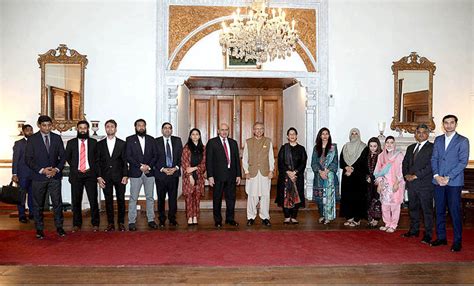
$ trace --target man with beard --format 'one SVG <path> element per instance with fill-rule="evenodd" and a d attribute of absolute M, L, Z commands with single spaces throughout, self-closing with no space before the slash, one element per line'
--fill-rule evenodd
<path fill-rule="evenodd" d="M 129 164 L 129 175 L 131 184 L 130 188 L 129 209 L 128 217 L 129 219 L 129 231 L 136 231 L 137 206 L 137 202 L 142 184 L 144 188 L 146 199 L 146 211 L 149 228 L 154 229 L 159 228 L 155 221 L 153 190 L 154 188 L 154 175 L 153 166 L 155 166 L 157 158 L 157 149 L 155 139 L 151 136 L 146 134 L 146 121 L 143 119 L 139 119 L 135 121 L 135 132 L 137 133 L 126 138 L 126 157 Z"/>
<path fill-rule="evenodd" d="M 125 231 L 124 221 L 125 213 L 125 187 L 128 181 L 128 167 L 126 159 L 126 153 L 125 142 L 115 136 L 117 124 L 112 118 L 105 123 L 105 128 L 107 136 L 106 138 L 98 142 L 97 146 L 98 154 L 98 182 L 104 193 L 108 224 L 106 231 L 111 231 L 115 230 L 114 217 L 114 209 L 113 190 L 115 186 L 118 210 L 118 222 L 120 231 Z"/>
<path fill-rule="evenodd" d="M 89 136 L 89 122 L 82 120 L 77 123 L 77 137 L 72 139 L 67 142 L 66 151 L 66 160 L 70 166 L 70 170 L 69 181 L 71 185 L 73 217 L 73 232 L 80 231 L 82 226 L 82 205 L 83 191 L 85 187 L 90 206 L 91 214 L 91 221 L 94 233 L 99 230 L 100 217 L 99 213 L 98 204 L 97 175 L 97 141 Z"/>
<path fill-rule="evenodd" d="M 171 136 L 172 132 L 172 125 L 168 122 L 162 123 L 162 134 L 163 136 L 156 138 L 158 156 L 155 174 L 158 198 L 159 224 L 162 229 L 165 225 L 166 218 L 165 211 L 165 202 L 166 194 L 168 194 L 168 203 L 169 207 L 168 216 L 170 226 L 177 226 L 176 218 L 177 206 L 177 194 L 180 172 L 182 149 L 183 149 L 181 139 L 175 136 Z"/>
<path fill-rule="evenodd" d="M 49 116 L 41 115 L 38 119 L 37 124 L 40 130 L 29 138 L 27 143 L 26 150 L 25 161 L 27 165 L 32 171 L 32 187 L 35 225 L 36 229 L 36 238 L 43 239 L 44 237 L 43 208 L 45 203 L 47 191 L 49 191 L 53 205 L 54 215 L 54 221 L 58 235 L 62 237 L 66 235 L 63 226 L 62 199 L 61 192 L 62 169 L 65 163 L 65 155 L 63 142 L 60 136 L 51 132 L 52 126 L 52 120 Z"/>
<path fill-rule="evenodd" d="M 22 126 L 22 131 L 24 138 L 19 140 L 15 142 L 13 149 L 12 172 L 12 181 L 18 184 L 20 188 L 27 191 L 28 202 L 29 212 L 29 218 L 33 219 L 32 185 L 31 172 L 30 168 L 26 165 L 25 160 L 25 151 L 27 143 L 28 138 L 33 134 L 33 129 L 31 125 L 26 124 Z M 17 206 L 19 218 L 20 223 L 26 223 L 28 222 L 25 211 L 25 198 L 22 198 L 22 202 Z"/>

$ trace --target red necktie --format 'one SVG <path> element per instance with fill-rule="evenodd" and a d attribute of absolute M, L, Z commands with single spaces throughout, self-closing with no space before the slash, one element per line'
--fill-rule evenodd
<path fill-rule="evenodd" d="M 80 172 L 85 172 L 86 170 L 86 151 L 85 142 L 84 144 L 85 139 L 82 139 L 81 142 L 79 158 L 80 156 L 79 167 Z"/>
<path fill-rule="evenodd" d="M 226 144 L 226 140 L 227 139 L 223 138 L 223 144 L 225 152 L 225 153 L 227 160 L 227 165 L 231 165 L 230 164 L 229 152 Z"/>

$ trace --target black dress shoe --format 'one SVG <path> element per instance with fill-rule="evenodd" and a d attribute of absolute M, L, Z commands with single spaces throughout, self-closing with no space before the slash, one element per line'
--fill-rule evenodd
<path fill-rule="evenodd" d="M 129 231 L 136 231 L 137 229 L 135 223 L 130 223 L 129 226 Z"/>
<path fill-rule="evenodd" d="M 28 223 L 28 221 L 26 217 L 24 216 L 20 217 L 19 218 L 19 222 L 22 223 L 26 223 L 24 224 Z"/>
<path fill-rule="evenodd" d="M 419 236 L 419 232 L 411 232 L 409 231 L 405 233 L 400 236 L 407 238 L 413 237 L 417 237 Z"/>
<path fill-rule="evenodd" d="M 255 220 L 253 219 L 248 219 L 247 224 L 247 226 L 252 226 L 254 224 Z"/>
<path fill-rule="evenodd" d="M 461 251 L 462 246 L 461 243 L 453 243 L 453 245 L 451 247 L 451 251 L 453 252 L 457 252 Z"/>
<path fill-rule="evenodd" d="M 165 228 L 165 222 L 164 221 L 160 221 L 159 223 L 159 227 L 161 228 Z"/>
<path fill-rule="evenodd" d="M 36 238 L 41 240 L 44 239 L 44 231 L 42 230 L 37 230 L 36 233 Z"/>
<path fill-rule="evenodd" d="M 219 229 L 220 228 L 222 228 L 222 223 L 220 222 L 216 222 L 215 225 L 215 227 Z"/>
<path fill-rule="evenodd" d="M 108 224 L 107 228 L 103 231 L 108 232 L 110 232 L 115 230 L 115 228 L 114 224 Z"/>
<path fill-rule="evenodd" d="M 28 217 L 30 220 L 34 220 L 34 216 L 33 215 L 29 215 Z"/>
<path fill-rule="evenodd" d="M 119 226 L 119 231 L 126 231 L 126 229 L 123 223 L 120 223 Z"/>
<path fill-rule="evenodd" d="M 264 225 L 268 227 L 272 226 L 271 225 L 270 221 L 268 220 L 270 219 L 265 219 L 262 221 L 263 225 Z"/>
<path fill-rule="evenodd" d="M 437 239 L 435 240 L 431 242 L 430 241 L 430 246 L 434 246 L 447 245 L 447 240 L 445 239 Z"/>
<path fill-rule="evenodd" d="M 169 226 L 171 226 L 175 227 L 179 225 L 176 221 L 170 221 L 169 224 Z"/>
<path fill-rule="evenodd" d="M 421 241 L 421 243 L 428 244 L 430 244 L 431 240 L 431 237 L 426 235 L 425 235 Z"/>
<path fill-rule="evenodd" d="M 227 225 L 236 226 L 236 227 L 239 226 L 239 223 L 238 223 L 234 220 L 230 221 L 226 221 L 226 223 Z"/>
<path fill-rule="evenodd" d="M 158 229 L 158 225 L 153 221 L 149 221 L 151 222 L 148 222 L 148 227 L 151 229 Z"/>
<path fill-rule="evenodd" d="M 62 227 L 58 227 L 60 228 L 57 228 L 57 234 L 61 237 L 65 237 L 66 235 L 66 233 Z"/>

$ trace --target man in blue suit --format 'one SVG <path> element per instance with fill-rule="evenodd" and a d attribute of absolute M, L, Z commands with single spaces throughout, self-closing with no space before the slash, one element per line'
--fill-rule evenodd
<path fill-rule="evenodd" d="M 22 126 L 22 132 L 25 138 L 16 141 L 13 147 L 12 174 L 12 181 L 18 184 L 23 189 L 27 191 L 28 204 L 29 212 L 29 218 L 33 220 L 33 209 L 31 179 L 31 172 L 30 168 L 26 165 L 25 160 L 25 151 L 27 143 L 28 138 L 33 134 L 33 129 L 31 125 L 26 124 Z M 28 221 L 26 216 L 25 207 L 25 199 L 17 206 L 18 210 L 19 220 L 22 223 L 27 223 Z"/>
<path fill-rule="evenodd" d="M 44 235 L 43 210 L 47 192 L 49 191 L 53 205 L 54 215 L 54 221 L 58 235 L 62 237 L 66 235 L 63 226 L 63 218 L 61 188 L 62 172 L 65 162 L 65 151 L 63 142 L 60 136 L 51 132 L 52 126 L 52 120 L 48 115 L 39 116 L 37 124 L 40 130 L 29 138 L 27 142 L 25 160 L 26 164 L 32 171 L 32 186 L 35 224 L 36 228 L 36 238 L 43 239 Z"/>
<path fill-rule="evenodd" d="M 141 187 L 143 185 L 146 198 L 146 211 L 148 223 L 148 227 L 152 229 L 157 229 L 158 227 L 155 221 L 153 189 L 154 190 L 154 168 L 157 158 L 157 149 L 155 139 L 151 136 L 146 134 L 146 121 L 142 119 L 135 120 L 135 135 L 132 135 L 126 138 L 126 158 L 129 165 L 130 191 L 128 220 L 129 218 L 129 231 L 136 231 L 137 203 Z"/>
<path fill-rule="evenodd" d="M 436 227 L 437 239 L 431 242 L 431 246 L 447 245 L 446 230 L 446 206 L 447 206 L 452 220 L 454 232 L 454 241 L 451 247 L 451 251 L 456 252 L 460 251 L 462 246 L 462 227 L 461 204 L 461 193 L 464 182 L 464 170 L 468 164 L 469 156 L 469 142 L 467 138 L 457 133 L 455 130 L 457 126 L 458 118 L 454 115 L 446 115 L 443 119 L 443 126 L 445 134 L 436 137 L 431 161 L 433 173 L 433 183 L 435 186 L 434 198 L 436 211 Z"/>

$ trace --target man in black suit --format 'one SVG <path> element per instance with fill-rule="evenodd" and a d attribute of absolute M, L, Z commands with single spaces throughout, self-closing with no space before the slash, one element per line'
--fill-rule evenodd
<path fill-rule="evenodd" d="M 236 185 L 239 185 L 241 180 L 241 166 L 238 145 L 236 141 L 228 137 L 229 133 L 229 126 L 225 123 L 221 123 L 218 132 L 220 135 L 208 141 L 206 148 L 206 168 L 210 187 L 214 187 L 213 196 L 213 209 L 215 225 L 218 228 L 222 227 L 222 217 L 221 213 L 222 199 L 223 193 L 226 201 L 226 218 L 225 223 L 231 225 L 236 226 L 240 225 L 234 220 L 234 212 L 236 196 Z"/>
<path fill-rule="evenodd" d="M 126 185 L 128 181 L 128 167 L 126 159 L 126 143 L 115 136 L 117 124 L 115 120 L 111 119 L 105 122 L 105 128 L 107 137 L 97 143 L 98 165 L 97 169 L 99 186 L 103 189 L 105 200 L 108 225 L 105 231 L 115 231 L 114 216 L 114 209 L 113 190 L 115 186 L 118 210 L 118 226 L 120 231 L 125 231 L 124 221 L 125 213 L 125 197 Z"/>
<path fill-rule="evenodd" d="M 28 202 L 29 212 L 29 218 L 33 220 L 33 203 L 32 190 L 31 169 L 26 165 L 25 160 L 25 151 L 27 143 L 28 138 L 33 134 L 33 129 L 31 125 L 26 124 L 22 126 L 22 132 L 25 138 L 16 141 L 13 147 L 12 174 L 12 181 L 18 184 L 22 189 L 27 191 Z M 28 221 L 26 216 L 25 205 L 25 198 L 22 198 L 22 202 L 17 206 L 19 218 L 20 223 L 27 223 Z"/>
<path fill-rule="evenodd" d="M 90 206 L 91 214 L 91 222 L 94 232 L 99 231 L 100 216 L 98 206 L 97 173 L 97 141 L 89 136 L 89 122 L 82 120 L 77 123 L 77 137 L 72 139 L 67 142 L 66 151 L 66 160 L 70 166 L 70 170 L 69 181 L 71 185 L 73 217 L 73 232 L 80 231 L 82 226 L 82 205 L 83 191 L 85 187 Z"/>
<path fill-rule="evenodd" d="M 47 192 L 49 191 L 53 206 L 55 224 L 58 235 L 62 237 L 66 235 L 63 226 L 62 197 L 61 192 L 62 169 L 65 163 L 65 154 L 63 142 L 60 136 L 51 132 L 52 126 L 52 120 L 49 116 L 41 115 L 38 119 L 37 124 L 40 130 L 29 138 L 27 142 L 25 160 L 26 164 L 32 171 L 32 185 L 34 213 L 36 232 L 36 236 L 39 240 L 44 238 L 44 233 L 43 210 Z"/>
<path fill-rule="evenodd" d="M 177 198 L 179 178 L 181 173 L 180 168 L 181 164 L 182 146 L 182 140 L 178 137 L 172 136 L 172 125 L 168 122 L 162 123 L 162 134 L 163 136 L 156 138 L 158 154 L 155 170 L 155 177 L 157 189 L 159 218 L 159 225 L 162 229 L 165 225 L 166 218 L 165 211 L 165 202 L 166 194 L 168 194 L 168 207 L 169 205 L 168 217 L 170 226 L 177 226 L 176 218 L 177 206 Z"/>
<path fill-rule="evenodd" d="M 410 222 L 410 230 L 402 235 L 404 237 L 418 237 L 420 226 L 420 207 L 424 220 L 425 232 L 421 242 L 427 244 L 431 241 L 433 226 L 433 205 L 434 187 L 432 183 L 432 173 L 431 160 L 433 149 L 433 144 L 428 141 L 430 131 L 427 125 L 421 124 L 416 127 L 415 138 L 417 143 L 410 145 L 407 149 L 402 166 L 403 173 L 408 191 Z"/>
<path fill-rule="evenodd" d="M 141 187 L 143 184 L 146 198 L 146 211 L 149 228 L 154 229 L 159 228 L 155 221 L 153 189 L 154 189 L 154 173 L 153 169 L 156 164 L 157 156 L 156 140 L 151 136 L 146 134 L 146 121 L 142 119 L 135 120 L 135 132 L 137 133 L 126 138 L 126 157 L 129 164 L 129 176 L 131 184 L 130 188 L 129 209 L 128 217 L 129 221 L 129 231 L 136 231 L 137 203 Z"/>

